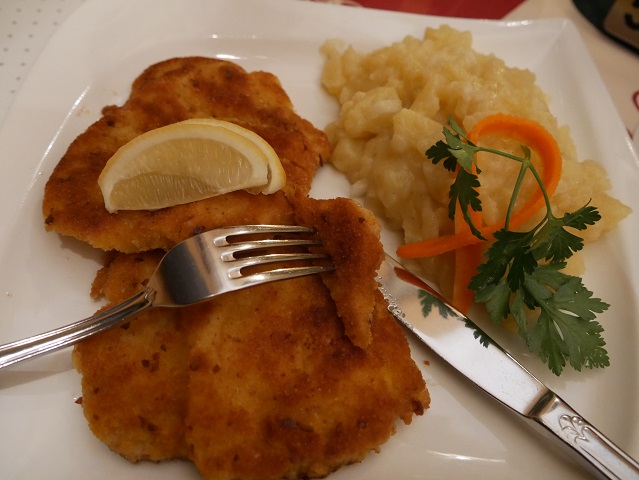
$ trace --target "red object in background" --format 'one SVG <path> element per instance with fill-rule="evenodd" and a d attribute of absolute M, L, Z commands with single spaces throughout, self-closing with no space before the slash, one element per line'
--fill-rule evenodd
<path fill-rule="evenodd" d="M 443 16 L 469 18 L 496 19 L 501 19 L 512 10 L 525 1 L 523 0 L 355 0 L 355 2 L 365 7 L 388 10 Z"/>

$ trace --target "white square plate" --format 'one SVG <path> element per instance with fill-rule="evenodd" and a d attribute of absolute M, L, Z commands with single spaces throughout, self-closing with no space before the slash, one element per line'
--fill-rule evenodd
<path fill-rule="evenodd" d="M 124 0 L 92 1 L 83 5 L 57 32 L 31 71 L 0 131 L 0 226 L 0 344 L 89 316 L 97 307 L 88 297 L 89 285 L 99 264 L 99 254 L 78 242 L 45 233 L 40 208 L 44 183 L 73 138 L 99 117 L 102 105 L 123 103 L 134 78 L 153 62 L 176 56 L 201 55 L 233 60 L 249 70 L 266 70 L 278 75 L 300 114 L 322 128 L 337 115 L 337 105 L 320 87 L 321 58 L 318 47 L 328 38 L 340 38 L 364 51 L 380 47 L 409 35 L 421 36 L 425 27 L 445 24 L 473 32 L 476 50 L 495 53 L 511 65 L 531 69 L 551 99 L 551 108 L 561 123 L 571 127 L 581 158 L 595 158 L 607 166 L 616 196 L 631 206 L 639 205 L 639 171 L 637 157 L 600 78 L 572 23 L 560 20 L 512 23 L 450 19 L 286 0 Z M 335 479 L 444 478 L 506 479 L 581 478 L 584 473 L 557 451 L 556 446 L 459 376 L 421 345 L 412 344 L 414 356 L 428 383 L 432 398 L 432 408 L 408 427 L 399 424 L 396 436 L 360 464 L 346 467 L 330 476 Z M 74 399 L 80 394 L 79 377 L 72 368 L 69 349 L 0 372 L 0 469 L 5 479 L 198 479 L 195 469 L 186 462 L 131 465 L 93 438 Z M 600 316 L 613 366 L 600 371 L 572 372 L 555 377 L 537 360 L 530 357 L 517 339 L 494 333 L 526 366 L 629 453 L 639 456 L 637 288 L 639 284 L 637 253 L 633 243 L 639 226 L 634 213 L 614 232 L 586 249 L 586 284 L 613 307 Z M 348 196 L 348 184 L 327 166 L 318 175 L 312 192 L 317 197 Z M 392 235 L 386 233 L 387 249 L 393 250 Z"/>

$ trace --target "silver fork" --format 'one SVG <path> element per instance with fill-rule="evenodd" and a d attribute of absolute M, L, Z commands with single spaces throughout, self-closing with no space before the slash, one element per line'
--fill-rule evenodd
<path fill-rule="evenodd" d="M 124 323 L 131 317 L 151 307 L 176 307 L 190 305 L 222 294 L 260 284 L 329 271 L 334 268 L 330 262 L 312 264 L 311 260 L 327 258 L 326 253 L 314 253 L 306 251 L 290 251 L 290 247 L 320 246 L 319 240 L 299 235 L 313 233 L 312 229 L 306 227 L 279 225 L 250 225 L 216 229 L 199 234 L 175 246 L 162 259 L 145 289 L 122 303 L 82 320 L 60 328 L 0 346 L 0 368 L 72 345 L 94 334 Z M 262 267 L 293 261 L 306 261 L 308 265 L 285 266 L 285 263 L 277 268 Z"/>

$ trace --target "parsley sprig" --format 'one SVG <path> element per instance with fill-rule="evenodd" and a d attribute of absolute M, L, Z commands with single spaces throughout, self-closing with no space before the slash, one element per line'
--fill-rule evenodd
<path fill-rule="evenodd" d="M 583 231 L 601 218 L 597 208 L 588 204 L 572 212 L 557 217 L 553 214 L 548 193 L 540 176 L 531 160 L 531 149 L 521 144 L 523 157 L 473 144 L 459 125 L 451 118 L 451 130 L 444 128 L 445 141 L 439 141 L 425 152 L 435 165 L 439 163 L 456 175 L 450 188 L 448 211 L 450 219 L 454 219 L 457 206 L 474 235 L 485 240 L 478 226 L 474 224 L 470 211 L 480 212 L 482 207 L 478 189 L 480 172 L 474 156 L 479 152 L 488 152 L 519 162 L 520 168 L 509 203 L 504 227 L 494 233 L 494 241 L 485 253 L 486 261 L 478 267 L 478 272 L 471 280 L 469 288 L 475 292 L 475 300 L 485 304 L 492 321 L 497 324 L 512 315 L 520 335 L 524 338 L 530 351 L 538 355 L 556 375 L 560 374 L 568 361 L 575 370 L 609 366 L 609 360 L 601 333 L 603 329 L 595 319 L 597 314 L 606 310 L 610 306 L 597 298 L 584 286 L 581 279 L 563 272 L 567 259 L 584 247 L 583 239 L 573 232 Z M 528 231 L 513 231 L 509 229 L 511 216 L 525 176 L 529 171 L 535 178 L 544 197 L 545 217 Z"/>

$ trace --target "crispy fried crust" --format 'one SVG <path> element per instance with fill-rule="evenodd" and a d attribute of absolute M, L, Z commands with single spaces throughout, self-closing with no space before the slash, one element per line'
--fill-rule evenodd
<path fill-rule="evenodd" d="M 413 414 L 421 414 L 430 402 L 422 377 L 411 358 L 407 342 L 377 289 L 360 280 L 363 273 L 370 279 L 376 267 L 364 255 L 340 257 L 335 248 L 376 252 L 380 242 L 374 234 L 378 224 L 362 220 L 362 209 L 351 200 L 321 201 L 305 200 L 305 208 L 319 212 L 322 222 L 311 221 L 334 257 L 340 272 L 343 260 L 355 265 L 330 281 L 340 291 L 357 284 L 358 295 L 369 298 L 362 311 L 345 307 L 347 298 L 339 300 L 345 310 L 364 319 L 370 335 L 366 348 L 356 347 L 346 333 L 330 291 L 318 275 L 264 285 L 218 297 L 200 305 L 175 310 L 158 310 L 158 323 L 146 315 L 132 321 L 128 327 L 111 330 L 75 347 L 74 360 L 82 376 L 84 413 L 94 433 L 110 447 L 131 460 L 189 457 L 206 479 L 254 478 L 267 479 L 321 477 L 346 464 L 362 460 L 371 450 L 375 450 L 393 434 L 398 417 L 410 424 Z M 120 254 L 97 276 L 93 294 L 106 294 L 110 302 L 120 301 L 145 283 L 158 259 L 158 253 L 135 255 Z M 338 217 L 351 227 L 335 231 L 331 226 Z"/>
<path fill-rule="evenodd" d="M 137 316 L 134 321 L 89 338 L 76 346 L 73 357 L 75 366 L 82 375 L 82 406 L 92 432 L 112 449 L 134 462 L 141 460 L 159 461 L 169 458 L 187 458 L 184 436 L 187 398 L 186 386 L 188 379 L 188 344 L 176 309 L 156 309 Z M 138 255 L 118 255 L 112 258 L 97 276 L 92 289 L 93 297 L 103 295 L 116 302 L 130 297 L 144 288 L 145 279 L 150 278 L 164 252 L 157 251 Z"/>
<path fill-rule="evenodd" d="M 297 479 L 323 476 L 376 450 L 394 433 L 397 418 L 409 424 L 415 414 L 421 415 L 431 401 L 420 373 L 413 361 L 403 332 L 389 313 L 373 277 L 383 257 L 376 218 L 350 199 L 314 200 L 307 197 L 315 170 L 330 149 L 324 135 L 294 113 L 290 101 L 273 75 L 260 72 L 248 74 L 232 63 L 195 57 L 169 60 L 150 67 L 133 83 L 131 96 L 123 107 L 105 107 L 103 117 L 74 141 L 46 184 L 43 212 L 47 228 L 112 252 L 92 285 L 92 295 L 115 305 L 143 289 L 167 248 L 201 231 L 232 224 L 271 223 L 312 225 L 336 266 L 335 272 L 263 285 L 225 295 L 194 306 L 177 309 L 156 309 L 140 314 L 127 325 L 104 332 L 78 344 L 73 352 L 74 364 L 82 376 L 83 410 L 92 432 L 109 447 L 130 460 L 190 459 L 206 479 Z M 107 213 L 96 181 L 105 163 L 118 147 L 147 130 L 189 118 L 212 116 L 231 120 L 262 135 L 278 152 L 288 176 L 285 189 L 269 196 L 238 192 L 153 212 L 139 211 Z"/>
<path fill-rule="evenodd" d="M 191 458 L 205 479 L 254 478 L 270 479 L 322 477 L 344 465 L 360 461 L 387 440 L 395 430 L 398 417 L 410 421 L 414 413 L 420 414 L 427 405 L 421 375 L 410 358 L 407 342 L 400 328 L 388 314 L 380 294 L 375 296 L 375 310 L 371 320 L 371 342 L 366 350 L 355 347 L 346 337 L 329 292 L 317 277 L 309 277 L 279 284 L 264 285 L 254 292 L 238 292 L 230 299 L 204 304 L 188 322 L 191 351 L 189 367 L 189 405 L 187 417 L 187 441 Z"/>
<path fill-rule="evenodd" d="M 316 229 L 323 245 L 331 252 L 332 259 L 338 267 L 332 272 L 323 275 L 323 280 L 328 287 L 344 324 L 346 334 L 357 347 L 366 348 L 372 340 L 372 336 L 370 320 L 376 300 L 371 293 L 377 289 L 375 274 L 384 257 L 384 252 L 379 240 L 380 227 L 376 219 L 372 214 L 350 199 L 340 198 L 328 200 L 315 200 L 305 199 L 298 196 L 295 202 L 296 218 L 299 224 L 312 226 Z"/>
<path fill-rule="evenodd" d="M 191 118 L 214 117 L 231 121 L 254 131 L 267 140 L 279 155 L 287 175 L 287 189 L 298 188 L 308 192 L 317 167 L 330 153 L 330 146 L 324 134 L 294 112 L 290 100 L 275 76 L 264 72 L 247 73 L 241 67 L 226 61 L 197 57 L 170 59 L 152 66 L 134 81 L 129 99 L 122 107 L 111 106 L 104 108 L 102 117 L 74 141 L 53 172 L 45 188 L 43 211 L 46 228 L 64 235 L 72 236 L 104 250 L 117 250 L 130 253 L 158 248 L 167 249 L 198 232 L 224 225 L 255 223 L 259 222 L 278 223 L 287 204 L 284 191 L 268 196 L 251 194 L 241 191 L 189 204 L 153 211 L 123 211 L 113 215 L 106 211 L 97 180 L 105 164 L 118 148 L 142 133 L 158 127 Z"/>

